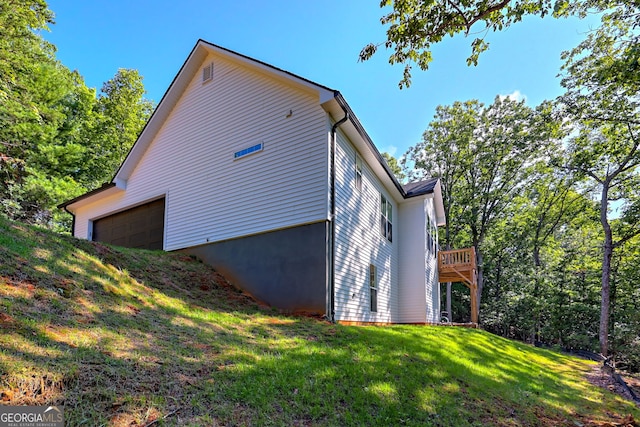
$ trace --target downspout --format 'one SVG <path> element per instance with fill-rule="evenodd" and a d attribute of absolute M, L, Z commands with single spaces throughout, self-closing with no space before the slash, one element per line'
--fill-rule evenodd
<path fill-rule="evenodd" d="M 330 241 L 329 248 L 330 252 L 329 263 L 329 306 L 327 310 L 328 321 L 335 322 L 335 252 L 336 248 L 335 237 L 336 227 L 335 223 L 336 213 L 336 207 L 335 198 L 336 194 L 335 185 L 336 147 L 336 136 L 337 128 L 346 122 L 350 117 L 347 108 L 338 101 L 339 104 L 345 114 L 344 117 L 333 125 L 331 131 L 331 157 L 330 180 L 330 191 L 331 195 L 330 206 L 330 214 L 331 224 L 329 237 Z M 338 94 L 336 91 L 336 100 Z"/>
<path fill-rule="evenodd" d="M 71 236 L 74 237 L 75 237 L 75 232 L 76 216 L 74 213 L 68 210 L 68 206 L 64 206 L 64 210 L 72 216 L 71 232 Z"/>

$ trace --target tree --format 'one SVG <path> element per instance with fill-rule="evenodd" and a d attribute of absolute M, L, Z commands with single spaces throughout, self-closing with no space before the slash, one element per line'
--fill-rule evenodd
<path fill-rule="evenodd" d="M 640 238 L 636 237 L 627 244 L 620 248 L 614 255 L 612 262 L 612 284 L 611 295 L 612 319 L 611 323 L 614 327 L 611 334 L 611 349 L 616 355 L 616 366 L 623 365 L 623 369 L 633 372 L 640 372 L 640 320 L 640 312 L 638 308 L 640 304 L 640 288 L 638 284 L 638 265 L 640 265 Z"/>
<path fill-rule="evenodd" d="M 423 142 L 408 151 L 405 164 L 414 167 L 409 176 L 416 177 L 427 175 L 438 176 L 442 179 L 445 213 L 455 225 L 445 231 L 445 244 L 453 243 L 451 230 L 455 230 L 455 236 L 460 243 L 473 245 L 476 250 L 478 270 L 478 307 L 480 303 L 484 282 L 483 245 L 491 230 L 503 215 L 516 196 L 522 193 L 533 176 L 537 162 L 546 160 L 549 151 L 554 149 L 559 127 L 558 122 L 549 118 L 549 106 L 545 104 L 536 110 L 527 107 L 524 103 L 497 97 L 492 105 L 486 107 L 477 101 L 471 101 L 438 108 L 436 118 L 429 126 L 423 137 Z M 459 239 L 464 234 L 465 240 Z"/>
<path fill-rule="evenodd" d="M 456 102 L 450 106 L 438 106 L 433 120 L 423 134 L 421 143 L 409 149 L 403 158 L 402 164 L 411 180 L 419 180 L 436 176 L 441 180 L 445 220 L 445 226 L 444 235 L 440 234 L 440 245 L 447 250 L 455 246 L 455 242 L 459 240 L 459 234 L 463 228 L 462 223 L 458 220 L 463 212 L 469 205 L 458 199 L 456 204 L 456 197 L 461 198 L 461 187 L 468 162 L 464 157 L 466 153 L 459 147 L 466 147 L 472 138 L 483 106 L 477 100 L 463 102 Z M 446 310 L 452 318 L 452 285 L 449 281 L 446 286 Z"/>
<path fill-rule="evenodd" d="M 24 167 L 20 181 L 13 184 L 13 202 L 20 205 L 19 212 L 14 212 L 14 218 L 56 228 L 64 222 L 62 214 L 55 206 L 63 201 L 85 192 L 88 178 L 88 166 L 93 151 L 92 142 L 89 136 L 95 101 L 95 91 L 87 88 L 81 76 L 76 72 L 72 72 L 58 62 L 50 64 L 41 64 L 38 75 L 30 89 L 37 100 L 41 103 L 40 112 L 42 118 L 39 134 L 32 134 L 29 140 L 29 147 L 22 152 Z"/>
<path fill-rule="evenodd" d="M 420 69 L 427 70 L 432 58 L 431 47 L 447 36 L 453 36 L 461 33 L 468 36 L 475 27 L 485 24 L 479 31 L 483 34 L 471 42 L 471 54 L 467 59 L 467 64 L 476 66 L 480 54 L 488 49 L 489 45 L 484 39 L 488 32 L 500 31 L 520 21 L 527 15 L 565 17 L 571 15 L 583 17 L 591 11 L 618 10 L 625 10 L 629 13 L 638 13 L 638 4 L 632 1 L 584 0 L 523 0 L 515 2 L 508 0 L 452 0 L 438 1 L 416 0 L 381 0 L 380 7 L 391 7 L 391 11 L 383 16 L 380 20 L 383 25 L 389 25 L 386 31 L 387 39 L 384 43 L 370 43 L 363 48 L 359 55 L 361 62 L 371 58 L 381 45 L 393 50 L 388 59 L 390 64 L 400 63 L 405 65 L 403 77 L 399 84 L 400 89 L 411 85 L 411 64 L 417 64 Z"/>
<path fill-rule="evenodd" d="M 614 250 L 640 233 L 640 218 L 636 215 L 637 204 L 633 204 L 625 209 L 621 219 L 616 222 L 619 233 L 614 239 L 614 229 L 609 219 L 611 201 L 627 199 L 637 201 L 637 189 L 640 184 L 640 139 L 636 136 L 639 129 L 635 129 L 629 124 L 623 125 L 609 123 L 605 124 L 597 123 L 595 127 L 582 127 L 578 136 L 571 139 L 567 149 L 569 161 L 566 167 L 591 181 L 600 189 L 600 203 L 599 207 L 600 221 L 604 234 L 602 266 L 602 293 L 599 340 L 601 354 L 608 355 L 608 348 L 610 313 L 610 291 L 611 261 Z"/>
<path fill-rule="evenodd" d="M 42 137 L 47 131 L 48 117 L 43 111 L 43 102 L 32 89 L 35 81 L 41 78 L 41 64 L 51 65 L 53 61 L 53 48 L 34 32 L 45 28 L 52 22 L 53 15 L 43 0 L 30 1 L 3 1 L 0 6 L 0 178 L 0 210 L 6 212 L 20 211 L 20 204 L 14 201 L 18 188 L 25 174 L 25 152 L 33 147 L 33 141 Z"/>
<path fill-rule="evenodd" d="M 127 69 L 119 69 L 115 76 L 104 84 L 97 105 L 97 111 L 99 115 L 94 131 L 95 145 L 98 150 L 95 154 L 95 165 L 102 173 L 97 174 L 100 181 L 95 183 L 96 186 L 111 178 L 124 159 L 144 127 L 152 112 L 154 107 L 153 103 L 145 98 L 145 91 L 142 77 L 137 70 Z"/>
<path fill-rule="evenodd" d="M 397 159 L 387 152 L 380 153 L 384 159 L 398 181 L 402 182 L 406 177 L 399 164 Z"/>
<path fill-rule="evenodd" d="M 584 212 L 591 212 L 591 202 L 584 196 L 576 192 L 576 186 L 572 176 L 543 162 L 539 162 L 536 166 L 533 177 L 522 193 L 515 198 L 509 209 L 509 213 L 498 227 L 494 227 L 490 236 L 493 245 L 492 252 L 488 254 L 495 267 L 503 271 L 492 272 L 493 286 L 498 288 L 502 285 L 499 279 L 503 278 L 506 283 L 517 283 L 512 291 L 520 296 L 527 309 L 519 306 L 522 318 L 517 325 L 508 325 L 509 329 L 516 328 L 531 342 L 542 341 L 542 328 L 545 323 L 544 317 L 548 307 L 546 300 L 557 285 L 557 281 L 552 279 L 554 266 L 559 262 L 553 252 L 561 251 L 557 244 L 564 238 L 571 235 L 565 230 L 578 228 L 585 225 Z"/>
<path fill-rule="evenodd" d="M 640 185 L 640 80 L 638 76 L 640 55 L 640 36 L 636 33 L 640 12 L 635 5 L 622 5 L 603 17 L 603 25 L 591 34 L 576 48 L 564 54 L 565 63 L 562 84 L 567 91 L 559 100 L 562 113 L 572 119 L 576 127 L 576 135 L 571 139 L 567 149 L 569 156 L 565 167 L 578 175 L 585 178 L 599 190 L 600 221 L 604 235 L 602 266 L 602 294 L 599 339 L 602 354 L 607 355 L 609 351 L 610 297 L 611 262 L 614 250 L 640 233 L 640 194 L 637 189 Z M 616 200 L 622 203 L 622 216 L 612 226 L 609 215 L 610 202 Z"/>
<path fill-rule="evenodd" d="M 88 151 L 86 141 L 86 124 L 95 100 L 95 93 L 86 87 L 80 75 L 63 66 L 55 57 L 55 47 L 45 41 L 36 31 L 47 29 L 47 24 L 52 23 L 53 15 L 44 1 L 33 0 L 29 1 L 5 1 L 0 4 L 0 89 L 0 198 L 0 211 L 14 219 L 51 225 L 52 215 L 61 216 L 54 208 L 57 203 L 83 192 L 82 173 Z"/>
<path fill-rule="evenodd" d="M 79 73 L 68 69 L 56 59 L 54 46 L 46 42 L 37 32 L 52 22 L 53 15 L 43 0 L 7 1 L 0 3 L 0 212 L 12 218 L 61 229 L 71 218 L 54 207 L 59 203 L 96 187 L 111 178 L 143 127 L 151 112 L 152 104 L 143 98 L 144 92 L 141 76 L 135 70 L 121 70 L 103 88 L 103 95 L 97 100 L 95 90 L 87 88 Z"/>

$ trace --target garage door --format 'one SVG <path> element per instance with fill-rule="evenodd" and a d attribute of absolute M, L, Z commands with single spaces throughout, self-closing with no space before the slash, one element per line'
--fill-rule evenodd
<path fill-rule="evenodd" d="M 131 248 L 158 249 L 163 249 L 164 220 L 165 200 L 164 198 L 97 220 L 93 222 L 93 240 Z"/>

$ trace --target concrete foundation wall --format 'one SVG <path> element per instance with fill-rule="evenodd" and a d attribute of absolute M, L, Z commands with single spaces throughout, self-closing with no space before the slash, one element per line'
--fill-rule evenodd
<path fill-rule="evenodd" d="M 232 283 L 262 301 L 274 307 L 293 312 L 301 311 L 320 314 L 324 314 L 326 310 L 327 266 L 326 252 L 327 230 L 327 222 L 319 222 L 236 239 L 213 243 L 182 250 L 183 252 L 194 255 L 211 265 Z"/>

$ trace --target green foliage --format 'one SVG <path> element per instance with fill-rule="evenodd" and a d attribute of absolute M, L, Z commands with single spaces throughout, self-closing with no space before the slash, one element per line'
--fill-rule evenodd
<path fill-rule="evenodd" d="M 432 176 L 440 177 L 443 187 L 443 196 L 446 224 L 445 233 L 440 234 L 442 247 L 455 247 L 475 246 L 478 269 L 478 290 L 481 297 L 484 284 L 484 261 L 485 241 L 496 225 L 506 217 L 517 198 L 537 179 L 540 166 L 557 152 L 557 140 L 562 134 L 560 124 L 549 116 L 549 107 L 546 103 L 534 110 L 519 102 L 506 98 L 497 97 L 491 105 L 486 106 L 475 100 L 444 107 L 438 107 L 436 115 L 423 135 L 422 143 L 412 147 L 405 156 L 404 163 L 412 180 Z"/>
<path fill-rule="evenodd" d="M 631 371 L 640 371 L 640 310 L 640 289 L 638 282 L 637 266 L 640 265 L 640 239 L 636 237 L 618 250 L 614 257 L 612 265 L 612 294 L 611 298 L 612 310 L 612 328 L 611 347 L 616 356 L 618 366 Z"/>
<path fill-rule="evenodd" d="M 550 14 L 558 18 L 572 15 L 583 17 L 590 13 L 607 11 L 603 20 L 604 33 L 608 33 L 612 38 L 620 35 L 610 31 L 622 20 L 630 22 L 637 20 L 638 12 L 638 3 L 629 0 L 621 1 L 598 0 L 524 0 L 515 2 L 506 0 L 454 0 L 442 1 L 420 0 L 381 0 L 380 8 L 392 8 L 380 20 L 382 25 L 387 26 L 385 42 L 377 44 L 371 43 L 365 46 L 359 54 L 359 60 L 364 61 L 370 59 L 381 45 L 392 51 L 388 59 L 390 64 L 405 64 L 402 80 L 398 83 L 400 88 L 410 87 L 412 64 L 416 64 L 422 70 L 427 70 L 432 60 L 432 45 L 441 42 L 446 36 L 482 34 L 471 41 L 471 53 L 467 60 L 467 65 L 477 65 L 480 54 L 489 49 L 489 44 L 485 39 L 489 32 L 501 31 L 518 22 L 528 15 L 544 17 Z M 636 34 L 633 39 L 619 44 L 624 53 L 622 60 L 609 70 L 601 68 L 601 79 L 609 81 L 612 73 L 629 77 L 628 82 L 640 82 L 638 75 L 640 52 Z M 471 30 L 479 27 L 479 31 L 473 32 Z"/>
<path fill-rule="evenodd" d="M 145 91 L 141 76 L 137 70 L 125 69 L 119 69 L 114 78 L 105 83 L 102 88 L 102 95 L 98 98 L 97 109 L 99 116 L 94 131 L 95 146 L 99 149 L 94 158 L 98 162 L 97 167 L 104 171 L 102 177 L 107 176 L 111 178 L 126 156 L 152 113 L 154 106 L 152 102 L 144 98 Z"/>
<path fill-rule="evenodd" d="M 638 214 L 638 185 L 640 181 L 640 107 L 639 99 L 640 81 L 638 74 L 640 55 L 639 43 L 640 39 L 637 30 L 639 13 L 637 4 L 617 4 L 603 16 L 601 27 L 589 34 L 579 46 L 564 55 L 565 63 L 562 83 L 567 92 L 558 100 L 563 114 L 572 120 L 574 125 L 573 137 L 568 141 L 566 161 L 563 166 L 593 186 L 599 192 L 600 206 L 600 221 L 603 232 L 602 277 L 602 294 L 599 339 L 602 354 L 608 354 L 611 321 L 610 316 L 611 277 L 612 273 L 611 263 L 615 250 L 640 233 L 640 218 Z M 609 214 L 611 201 L 619 201 L 623 214 L 612 223 Z"/>
<path fill-rule="evenodd" d="M 382 156 L 393 173 L 399 182 L 402 182 L 406 177 L 399 164 L 397 159 L 387 152 L 382 152 Z"/>
<path fill-rule="evenodd" d="M 150 116 L 153 105 L 145 99 L 141 76 L 134 70 L 119 70 L 115 77 L 104 85 L 102 96 L 96 99 L 96 90 L 87 88 L 79 73 L 68 69 L 55 59 L 55 49 L 37 33 L 51 23 L 53 15 L 43 0 L 26 2 L 6 1 L 0 3 L 0 121 L 0 211 L 12 218 L 60 229 L 68 226 L 71 217 L 55 208 L 58 204 L 94 188 L 111 179 L 115 170 L 122 161 Z"/>
<path fill-rule="evenodd" d="M 565 14 L 569 11 L 566 0 L 529 0 L 514 2 L 503 0 L 492 2 L 485 0 L 462 1 L 458 0 L 440 2 L 420 0 L 383 0 L 379 3 L 381 8 L 391 7 L 391 11 L 384 15 L 380 20 L 383 25 L 388 26 L 386 31 L 387 39 L 384 43 L 378 44 L 370 43 L 361 50 L 359 57 L 362 62 L 371 58 L 382 44 L 393 51 L 388 59 L 390 64 L 400 63 L 405 65 L 403 77 L 399 84 L 400 89 L 411 85 L 411 64 L 416 64 L 421 70 L 426 70 L 433 59 L 431 49 L 433 44 L 440 42 L 447 36 L 451 37 L 461 33 L 468 37 L 475 24 L 484 25 L 483 35 L 472 40 L 471 45 L 471 53 L 467 60 L 467 64 L 476 66 L 480 54 L 489 48 L 489 44 L 484 38 L 488 32 L 500 31 L 519 21 L 526 15 L 537 15 L 543 17 L 551 12 L 557 15 Z"/>

